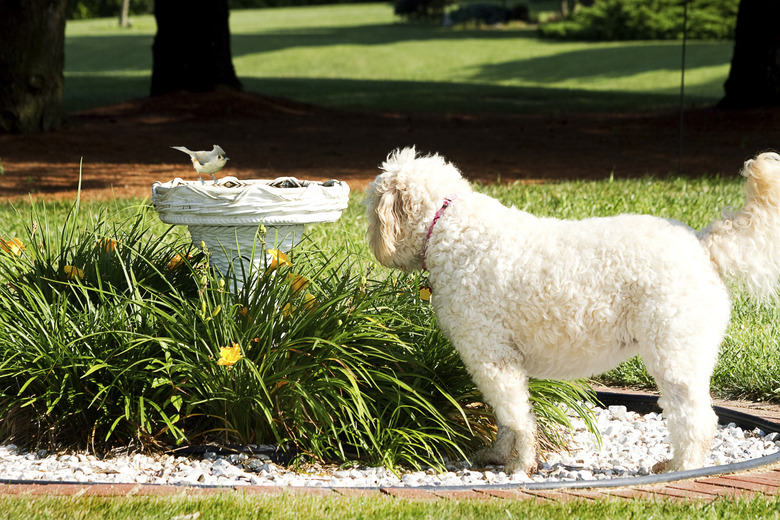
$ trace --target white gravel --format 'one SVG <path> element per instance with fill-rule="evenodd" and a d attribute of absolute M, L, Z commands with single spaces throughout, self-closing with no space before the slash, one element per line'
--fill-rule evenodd
<path fill-rule="evenodd" d="M 447 462 L 447 472 L 425 471 L 406 472 L 397 475 L 381 467 L 360 467 L 348 469 L 315 466 L 301 471 L 293 471 L 272 463 L 268 457 L 237 454 L 222 456 L 207 452 L 201 457 L 150 456 L 138 454 L 101 460 L 89 454 L 48 454 L 44 451 L 26 453 L 12 444 L 0 446 L 0 480 L 197 485 L 247 485 L 280 486 L 348 487 L 469 486 L 558 481 L 591 480 L 648 475 L 653 464 L 669 456 L 666 425 L 659 414 L 640 415 L 620 406 L 612 406 L 607 409 L 595 408 L 603 445 L 600 451 L 580 419 L 575 420 L 575 429 L 569 453 L 548 453 L 539 473 L 531 476 L 524 474 L 506 475 L 501 466 L 473 469 L 463 462 Z M 735 463 L 768 455 L 780 449 L 780 435 L 776 433 L 765 434 L 761 430 L 747 431 L 731 424 L 720 428 L 707 464 L 711 466 Z"/>

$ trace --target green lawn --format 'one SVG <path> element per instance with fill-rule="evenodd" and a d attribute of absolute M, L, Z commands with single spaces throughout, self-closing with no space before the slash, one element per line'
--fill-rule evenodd
<path fill-rule="evenodd" d="M 358 520 L 363 519 L 409 519 L 454 520 L 458 519 L 509 520 L 517 519 L 538 520 L 620 520 L 639 518 L 685 520 L 777 518 L 780 514 L 780 502 L 771 498 L 744 500 L 723 499 L 710 504 L 639 500 L 628 501 L 606 500 L 535 504 L 531 501 L 493 500 L 406 500 L 383 497 L 344 498 L 335 496 L 319 497 L 303 494 L 275 495 L 248 495 L 227 492 L 208 497 L 190 497 L 182 496 L 114 498 L 94 497 L 36 497 L 34 501 L 25 496 L 0 497 L 0 519 L 118 519 L 197 519 L 300 519 Z"/>
<path fill-rule="evenodd" d="M 675 106 L 679 101 L 681 46 L 679 42 L 634 42 L 588 43 L 539 40 L 533 29 L 516 26 L 503 29 L 449 29 L 431 25 L 402 23 L 393 13 L 391 4 L 380 3 L 232 11 L 231 16 L 232 46 L 235 67 L 247 90 L 335 107 L 411 111 L 501 111 L 627 110 Z M 151 47 L 156 26 L 152 16 L 138 16 L 130 30 L 119 30 L 114 19 L 71 21 L 67 25 L 65 107 L 70 111 L 112 103 L 148 94 L 152 62 Z M 688 104 L 712 104 L 721 97 L 733 47 L 731 42 L 693 41 L 687 46 L 686 97 Z"/>

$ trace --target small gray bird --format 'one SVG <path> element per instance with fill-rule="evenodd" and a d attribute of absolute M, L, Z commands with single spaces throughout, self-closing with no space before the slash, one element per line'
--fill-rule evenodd
<path fill-rule="evenodd" d="M 219 146 L 215 144 L 211 151 L 192 151 L 185 147 L 181 146 L 174 146 L 171 148 L 187 153 L 190 157 L 193 165 L 203 185 L 205 183 L 202 178 L 201 174 L 205 173 L 210 175 L 216 184 L 217 180 L 213 175 L 220 171 L 225 165 L 229 158 L 225 155 L 225 151 Z"/>

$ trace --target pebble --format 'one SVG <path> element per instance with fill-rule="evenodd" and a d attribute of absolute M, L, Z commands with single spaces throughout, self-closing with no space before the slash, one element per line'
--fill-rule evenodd
<path fill-rule="evenodd" d="M 511 475 L 506 474 L 501 466 L 482 468 L 471 467 L 464 461 L 447 461 L 445 471 L 437 472 L 433 470 L 393 472 L 383 467 L 364 467 L 344 468 L 313 465 L 297 471 L 273 463 L 264 455 L 254 456 L 244 453 L 221 456 L 209 451 L 198 457 L 137 454 L 101 459 L 86 453 L 54 454 L 42 450 L 27 452 L 12 444 L 0 445 L 0 481 L 39 481 L 230 486 L 243 485 L 329 487 L 370 487 L 470 486 L 559 481 L 587 481 L 648 475 L 655 463 L 671 456 L 666 425 L 661 414 L 653 413 L 641 415 L 618 405 L 605 408 L 593 408 L 602 438 L 601 450 L 581 419 L 572 416 L 574 427 L 568 452 L 547 452 L 538 473 L 530 476 L 522 472 Z M 768 455 L 780 450 L 780 434 L 757 430 L 746 431 L 733 424 L 720 426 L 706 465 L 710 466 L 735 463 Z"/>

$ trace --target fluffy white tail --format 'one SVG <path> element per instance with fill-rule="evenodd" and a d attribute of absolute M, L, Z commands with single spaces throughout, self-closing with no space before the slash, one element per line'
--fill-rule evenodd
<path fill-rule="evenodd" d="M 776 297 L 780 275 L 780 155 L 770 152 L 761 154 L 745 163 L 742 173 L 747 179 L 744 189 L 746 198 L 745 204 L 737 211 L 724 210 L 723 217 L 714 222 L 700 233 L 700 240 L 708 250 L 713 261 L 723 276 L 741 283 L 758 299 L 770 299 Z"/>

